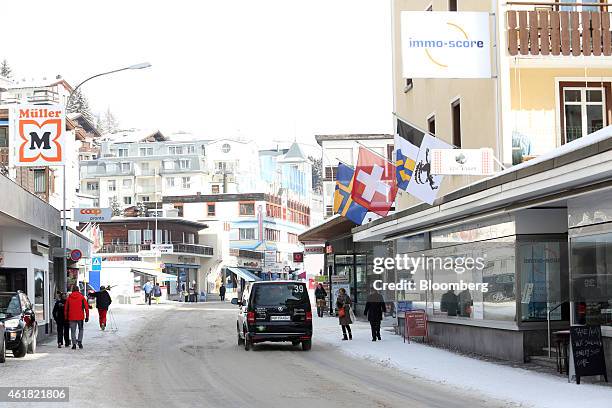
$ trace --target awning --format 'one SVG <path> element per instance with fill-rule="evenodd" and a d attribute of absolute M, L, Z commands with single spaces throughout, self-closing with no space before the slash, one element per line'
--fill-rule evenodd
<path fill-rule="evenodd" d="M 234 273 L 241 278 L 248 282 L 258 281 L 261 280 L 261 279 L 246 269 L 234 267 L 227 267 L 227 269 Z"/>
<path fill-rule="evenodd" d="M 352 228 L 356 226 L 356 224 L 346 218 L 336 215 L 329 218 L 324 223 L 310 229 L 300 234 L 298 238 L 300 242 L 313 243 L 323 243 L 344 237 L 345 236 L 350 236 Z"/>

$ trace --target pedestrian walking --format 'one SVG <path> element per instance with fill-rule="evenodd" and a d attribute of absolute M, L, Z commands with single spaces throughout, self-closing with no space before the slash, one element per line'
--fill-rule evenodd
<path fill-rule="evenodd" d="M 65 347 L 70 347 L 70 331 L 68 321 L 65 320 L 64 313 L 64 307 L 66 300 L 66 293 L 57 292 L 57 297 L 52 313 L 52 315 L 56 323 L 57 329 L 57 335 L 58 349 L 65 345 Z"/>
<path fill-rule="evenodd" d="M 143 288 L 145 295 L 145 303 L 148 303 L 148 305 L 151 305 L 151 298 L 153 289 L 153 285 L 149 279 L 144 285 Z"/>
<path fill-rule="evenodd" d="M 384 300 L 382 296 L 376 289 L 372 288 L 365 305 L 364 315 L 367 316 L 371 327 L 372 341 L 381 340 L 381 336 L 380 332 L 381 322 L 383 320 L 386 307 Z"/>
<path fill-rule="evenodd" d="M 315 296 L 317 309 L 317 313 L 318 317 L 322 318 L 323 316 L 325 306 L 326 302 L 327 293 L 324 288 L 322 284 L 320 282 L 315 290 Z"/>
<path fill-rule="evenodd" d="M 100 291 L 91 293 L 90 296 L 96 298 L 96 307 L 98 311 L 100 329 L 105 331 L 107 320 L 107 314 L 109 307 L 112 302 L 111 296 L 108 292 L 110 286 L 107 288 L 101 285 Z"/>
<path fill-rule="evenodd" d="M 223 283 L 222 283 L 219 289 L 220 300 L 222 301 L 226 300 L 225 299 L 226 288 Z"/>
<path fill-rule="evenodd" d="M 69 322 L 72 342 L 72 350 L 76 349 L 77 345 L 81 350 L 83 347 L 82 343 L 83 337 L 83 321 L 88 322 L 89 320 L 89 307 L 86 298 L 81 294 L 77 285 L 73 285 L 72 292 L 68 297 L 64 306 L 64 320 Z M 76 332 L 78 326 L 78 338 Z"/>
<path fill-rule="evenodd" d="M 153 295 L 155 298 L 156 304 L 159 304 L 159 301 L 162 295 L 161 287 L 160 287 L 159 283 L 156 283 L 153 289 Z"/>
<path fill-rule="evenodd" d="M 339 324 L 341 325 L 343 334 L 343 340 L 352 340 L 352 334 L 350 326 L 353 322 L 351 318 L 351 306 L 352 302 L 350 296 L 346 292 L 345 288 L 340 288 L 338 296 L 336 302 L 336 306 L 338 310 Z"/>

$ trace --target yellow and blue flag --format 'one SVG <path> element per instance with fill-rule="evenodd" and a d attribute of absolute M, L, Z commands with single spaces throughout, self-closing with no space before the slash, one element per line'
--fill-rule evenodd
<path fill-rule="evenodd" d="M 395 135 L 394 141 L 395 147 L 395 159 L 397 184 L 399 188 L 405 191 L 412 176 L 420 149 L 399 135 Z"/>
<path fill-rule="evenodd" d="M 354 169 L 340 162 L 337 169 L 336 184 L 334 195 L 334 212 L 343 216 L 349 219 L 355 223 L 361 225 L 368 211 L 365 207 L 353 201 L 351 194 L 353 187 Z"/>

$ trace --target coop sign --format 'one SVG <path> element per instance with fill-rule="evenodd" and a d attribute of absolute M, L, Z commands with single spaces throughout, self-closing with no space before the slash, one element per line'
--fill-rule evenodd
<path fill-rule="evenodd" d="M 14 150 L 12 156 L 14 166 L 37 166 L 64 165 L 65 161 L 66 144 L 65 119 L 64 107 L 59 105 L 19 105 L 11 110 L 10 117 L 10 136 Z"/>

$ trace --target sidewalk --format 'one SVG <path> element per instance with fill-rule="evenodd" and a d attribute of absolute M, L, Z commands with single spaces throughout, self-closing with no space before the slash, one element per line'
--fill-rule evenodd
<path fill-rule="evenodd" d="M 612 404 L 612 388 L 591 384 L 582 384 L 568 383 L 566 378 L 537 373 L 525 369 L 506 366 L 463 356 L 441 349 L 417 343 L 403 343 L 402 336 L 395 335 L 385 330 L 381 331 L 383 341 L 371 342 L 370 325 L 366 322 L 358 322 L 352 326 L 353 341 L 341 341 L 342 333 L 337 318 L 329 317 L 319 318 L 315 316 L 313 341 L 327 343 L 338 347 L 339 351 L 356 358 L 368 360 L 376 364 L 396 369 L 409 375 L 437 383 L 448 385 L 464 390 L 472 390 L 500 400 L 537 407 L 550 408 L 574 408 L 578 406 L 587 406 L 591 408 L 609 408 Z"/>

